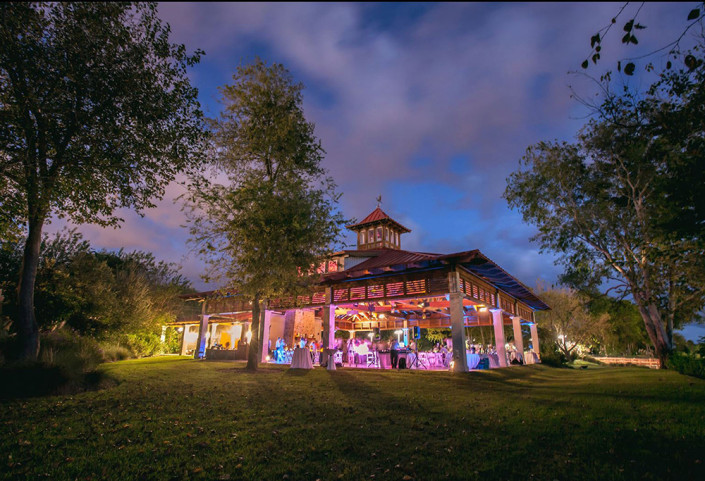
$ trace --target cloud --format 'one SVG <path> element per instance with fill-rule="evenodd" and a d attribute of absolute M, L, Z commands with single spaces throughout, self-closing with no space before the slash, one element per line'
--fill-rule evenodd
<path fill-rule="evenodd" d="M 327 152 L 325 164 L 343 192 L 342 211 L 346 216 L 361 219 L 374 208 L 376 195 L 384 194 L 384 209 L 415 231 L 405 236 L 405 246 L 433 252 L 478 248 L 523 280 L 556 275 L 552 256 L 539 255 L 527 239 L 533 231 L 502 200 L 506 179 L 528 146 L 540 140 L 570 139 L 584 122 L 584 111 L 570 98 L 569 83 L 588 93 L 583 79 L 565 74 L 577 68 L 589 51 L 589 37 L 608 22 L 620 7 L 614 4 L 574 3 L 388 5 L 374 4 L 165 3 L 159 6 L 160 16 L 171 24 L 174 40 L 207 51 L 203 61 L 191 73 L 205 108 L 212 115 L 218 112 L 216 87 L 230 81 L 235 66 L 258 55 L 269 61 L 285 63 L 296 79 L 305 83 L 305 112 Z M 183 213 L 173 202 L 180 189 L 173 184 L 157 208 L 146 212 L 144 218 L 129 214 L 121 230 L 81 227 L 98 244 L 113 248 L 123 245 L 152 250 L 177 261 L 187 252 Z M 647 4 L 639 15 L 648 27 L 638 48 L 651 48 L 683 25 L 679 4 Z M 627 51 L 616 35 L 604 50 L 604 68 Z M 189 255 L 185 261 L 191 276 L 198 271 L 199 262 Z"/>

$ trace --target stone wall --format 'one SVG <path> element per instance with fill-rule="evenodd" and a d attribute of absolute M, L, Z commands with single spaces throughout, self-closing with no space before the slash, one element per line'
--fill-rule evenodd
<path fill-rule="evenodd" d="M 283 338 L 287 345 L 292 346 L 295 338 L 296 337 L 304 336 L 308 338 L 313 337 L 320 340 L 321 323 L 320 319 L 316 319 L 313 310 L 299 310 L 287 310 L 284 317 L 284 323 Z"/>

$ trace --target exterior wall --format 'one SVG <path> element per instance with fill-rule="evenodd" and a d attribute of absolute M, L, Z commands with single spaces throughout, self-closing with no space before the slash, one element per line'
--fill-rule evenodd
<path fill-rule="evenodd" d="M 271 340 L 271 344 L 275 345 L 277 338 L 284 338 L 285 324 L 285 316 L 281 314 L 275 313 L 271 314 L 270 324 L 269 339 Z"/>
<path fill-rule="evenodd" d="M 283 337 L 287 345 L 293 345 L 294 337 L 301 336 L 320 338 L 321 326 L 321 321 L 316 319 L 313 310 L 305 310 L 297 309 L 287 311 L 284 317 L 284 322 Z"/>

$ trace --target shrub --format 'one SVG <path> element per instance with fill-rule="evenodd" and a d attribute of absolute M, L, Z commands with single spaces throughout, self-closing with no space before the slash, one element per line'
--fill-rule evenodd
<path fill-rule="evenodd" d="M 563 367 L 568 361 L 564 354 L 555 349 L 551 350 L 542 350 L 541 355 L 541 363 L 548 366 L 557 367 Z"/>
<path fill-rule="evenodd" d="M 701 378 L 705 379 L 705 359 L 697 355 L 692 355 L 684 353 L 675 352 L 668 358 L 667 367 L 675 370 L 682 374 Z"/>
<path fill-rule="evenodd" d="M 0 367 L 0 382 L 2 386 L 2 397 L 26 397 L 53 394 L 69 394 L 108 385 L 114 382 L 95 368 L 103 361 L 103 354 L 97 342 L 91 338 L 83 337 L 68 329 L 63 329 L 41 333 L 41 345 L 38 362 L 12 362 Z"/>
<path fill-rule="evenodd" d="M 99 345 L 93 338 L 83 337 L 68 329 L 62 329 L 42 334 L 39 358 L 40 362 L 48 366 L 57 367 L 69 378 L 77 378 L 88 372 L 92 372 L 104 359 Z"/>
<path fill-rule="evenodd" d="M 181 334 L 175 327 L 171 327 L 166 329 L 165 336 L 165 341 L 162 348 L 162 353 L 169 354 L 176 354 L 180 353 L 181 345 Z M 347 331 L 338 331 L 344 333 L 348 335 Z"/>
<path fill-rule="evenodd" d="M 124 345 L 137 357 L 143 357 L 150 356 L 162 353 L 164 347 L 158 334 L 147 332 L 141 332 L 143 333 L 130 334 L 126 334 L 120 344 Z"/>
<path fill-rule="evenodd" d="M 118 344 L 102 344 L 101 347 L 103 358 L 105 362 L 111 362 L 124 360 L 133 358 L 134 354 L 127 348 Z"/>

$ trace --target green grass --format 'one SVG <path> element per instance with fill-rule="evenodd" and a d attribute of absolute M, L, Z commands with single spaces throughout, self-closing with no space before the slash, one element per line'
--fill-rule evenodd
<path fill-rule="evenodd" d="M 255 480 L 314 479 L 445 479 L 514 480 L 705 479 L 705 381 L 670 372 L 638 368 L 556 369 L 540 366 L 527 366 L 457 375 L 441 372 L 353 370 L 294 372 L 279 366 L 264 366 L 256 375 L 245 372 L 241 363 L 203 362 L 171 357 L 119 362 L 100 367 L 121 382 L 113 388 L 73 395 L 0 402 L 0 477 L 6 479 L 251 479 Z"/>

